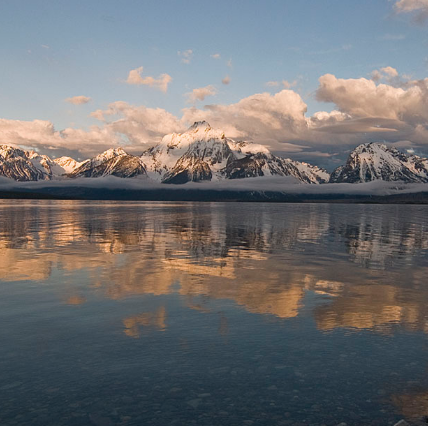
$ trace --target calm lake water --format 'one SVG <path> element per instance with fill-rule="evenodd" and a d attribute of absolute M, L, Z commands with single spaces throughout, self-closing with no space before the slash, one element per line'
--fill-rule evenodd
<path fill-rule="evenodd" d="M 428 412 L 428 206 L 212 203 L 135 203 L 31 201 L 1 201 L 0 214 L 0 425 L 11 425 L 179 425 L 267 425 L 390 425 L 403 418 L 416 425 Z"/>

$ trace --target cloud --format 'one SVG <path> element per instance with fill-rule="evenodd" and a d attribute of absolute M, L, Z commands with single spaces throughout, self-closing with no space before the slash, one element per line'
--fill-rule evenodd
<path fill-rule="evenodd" d="M 126 83 L 133 85 L 147 85 L 151 87 L 155 88 L 165 93 L 167 92 L 169 83 L 172 81 L 172 77 L 167 74 L 161 74 L 157 79 L 153 77 L 149 76 L 145 77 L 142 76 L 143 68 L 141 65 L 141 67 L 131 70 L 126 81 Z"/>
<path fill-rule="evenodd" d="M 93 112 L 91 116 L 99 120 L 103 121 L 106 129 L 113 133 L 125 136 L 129 144 L 144 147 L 145 144 L 152 144 L 161 139 L 165 134 L 175 132 L 183 131 L 185 127 L 176 116 L 161 108 L 150 108 L 143 106 L 134 106 L 122 101 L 118 101 L 110 104 L 106 110 L 98 110 Z"/>
<path fill-rule="evenodd" d="M 189 182 L 184 185 L 180 185 L 180 190 L 252 191 L 278 191 L 283 193 L 300 195 L 309 194 L 336 194 L 375 195 L 387 195 L 426 192 L 426 183 L 415 183 L 397 186 L 397 182 L 391 182 L 379 180 L 356 185 L 351 183 L 337 183 L 329 185 L 301 185 L 298 180 L 290 176 L 264 176 L 247 179 L 239 179 L 197 182 Z M 101 188 L 129 190 L 151 190 L 174 191 L 178 188 L 174 185 L 167 185 L 147 179 L 124 179 L 113 176 L 107 176 L 100 179 L 81 178 L 65 180 L 20 182 L 0 177 L 0 181 L 3 189 L 12 190 L 28 189 L 41 190 L 51 188 Z"/>
<path fill-rule="evenodd" d="M 325 120 L 316 120 L 317 113 L 309 119 L 309 127 L 319 134 L 328 135 L 336 145 L 351 145 L 356 139 L 356 135 L 361 135 L 359 143 L 379 140 L 394 143 L 404 140 L 412 141 L 413 149 L 417 147 L 427 149 L 428 135 L 428 79 L 402 81 L 394 68 L 386 67 L 380 70 L 384 78 L 388 79 L 395 84 L 379 83 L 364 78 L 354 79 L 341 79 L 328 73 L 319 79 L 320 84 L 316 94 L 317 100 L 334 104 L 338 112 L 345 115 L 336 117 L 332 116 Z"/>
<path fill-rule="evenodd" d="M 0 119 L 0 137 L 1 143 L 5 144 L 29 147 L 45 152 L 63 150 L 76 153 L 92 153 L 113 145 L 117 145 L 119 138 L 107 128 L 102 129 L 96 126 L 91 127 L 88 131 L 77 129 L 68 128 L 61 131 L 56 131 L 53 124 L 50 121 L 40 120 L 27 121 Z"/>
<path fill-rule="evenodd" d="M 298 81 L 296 80 L 295 80 L 291 82 L 287 81 L 288 80 L 284 80 L 283 79 L 282 84 L 285 89 L 289 89 L 297 85 Z"/>
<path fill-rule="evenodd" d="M 317 112 L 311 117 L 307 119 L 308 126 L 315 129 L 321 127 L 329 125 L 336 124 L 343 121 L 351 119 L 351 115 L 335 110 L 329 112 L 321 111 Z"/>
<path fill-rule="evenodd" d="M 282 82 L 276 81 L 268 81 L 268 82 L 264 84 L 269 87 L 276 87 L 280 86 L 281 83 L 284 89 L 289 89 L 297 85 L 298 81 L 299 80 L 295 80 L 292 82 L 290 82 L 286 80 L 282 80 Z"/>
<path fill-rule="evenodd" d="M 317 101 L 330 102 L 338 106 L 339 110 L 347 113 L 355 117 L 375 117 L 412 122 L 426 122 L 428 119 L 427 97 L 428 93 L 428 79 L 408 83 L 408 88 L 394 87 L 387 84 L 377 84 L 372 80 L 368 80 L 364 78 L 356 79 L 339 79 L 331 74 L 326 74 L 319 79 L 320 84 L 316 94 Z M 389 73 L 394 73 L 390 69 Z"/>
<path fill-rule="evenodd" d="M 325 123 L 319 126 L 313 125 L 313 117 L 310 118 L 310 123 L 313 129 L 319 131 L 327 133 L 331 135 L 338 134 L 376 133 L 396 132 L 399 130 L 393 127 L 398 124 L 393 120 L 375 118 L 353 118 L 348 116 L 348 119 L 332 120 L 331 124 Z"/>
<path fill-rule="evenodd" d="M 229 68 L 233 68 L 232 59 L 230 58 L 227 62 L 226 64 Z"/>
<path fill-rule="evenodd" d="M 149 108 L 142 106 L 133 106 L 125 102 L 114 102 L 105 110 L 94 111 L 91 115 L 102 122 L 101 126 L 91 126 L 89 130 L 69 128 L 59 131 L 55 130 L 54 125 L 49 121 L 39 120 L 27 121 L 0 119 L 0 143 L 31 148 L 55 156 L 68 155 L 81 158 L 88 158 L 110 148 L 121 146 L 128 151 L 139 154 L 145 149 L 158 142 L 166 133 L 179 132 L 185 130 L 186 126 L 175 116 L 161 108 Z"/>
<path fill-rule="evenodd" d="M 86 96 L 73 96 L 75 97 L 67 98 L 64 100 L 67 102 L 76 105 L 86 104 L 91 101 L 91 98 Z"/>
<path fill-rule="evenodd" d="M 231 79 L 227 74 L 222 80 L 222 84 L 226 85 L 230 84 Z"/>
<path fill-rule="evenodd" d="M 280 147 L 281 142 L 288 142 L 294 139 L 300 139 L 300 135 L 308 127 L 304 115 L 307 109 L 306 105 L 298 94 L 290 90 L 284 90 L 274 95 L 267 93 L 256 94 L 243 99 L 236 103 L 228 105 L 206 105 L 204 109 L 188 108 L 183 110 L 183 121 L 189 123 L 206 119 L 212 126 L 222 128 L 229 137 L 241 139 L 250 139 L 270 146 Z"/>
<path fill-rule="evenodd" d="M 382 70 L 379 70 L 388 76 L 391 77 L 396 77 L 398 76 L 398 72 L 395 68 L 388 66 L 386 67 L 380 69 Z"/>
<path fill-rule="evenodd" d="M 197 101 L 203 101 L 206 97 L 216 95 L 217 91 L 215 87 L 211 85 L 209 85 L 204 87 L 193 89 L 193 91 L 185 95 L 188 97 L 188 102 L 193 103 Z"/>
<path fill-rule="evenodd" d="M 376 70 L 372 71 L 371 75 L 371 79 L 376 82 L 381 81 L 379 80 L 385 79 L 390 80 L 399 76 L 398 72 L 395 68 L 388 66 L 380 69 L 381 70 Z"/>
<path fill-rule="evenodd" d="M 190 49 L 183 51 L 178 51 L 177 54 L 181 57 L 181 61 L 184 63 L 189 64 L 193 58 L 193 51 Z"/>
<path fill-rule="evenodd" d="M 220 59 L 221 57 L 222 56 L 218 53 L 216 53 L 211 55 L 210 54 L 211 58 L 216 59 Z"/>
<path fill-rule="evenodd" d="M 327 167 L 345 158 L 350 149 L 363 142 L 382 141 L 395 144 L 406 141 L 406 149 L 412 149 L 419 153 L 428 150 L 428 80 L 405 80 L 394 67 L 384 67 L 377 70 L 381 78 L 381 82 L 365 78 L 346 79 L 327 74 L 320 77 L 316 97 L 318 101 L 334 105 L 331 111 L 320 111 L 307 116 L 307 105 L 299 94 L 288 88 L 274 93 L 256 93 L 230 104 L 211 104 L 200 107 L 193 106 L 185 107 L 179 115 L 170 114 L 166 109 L 132 105 L 121 101 L 111 103 L 104 109 L 95 110 L 90 115 L 100 122 L 86 130 L 69 128 L 57 132 L 51 122 L 40 120 L 28 121 L 0 119 L 0 143 L 38 148 L 42 152 L 52 152 L 59 155 L 78 153 L 79 157 L 87 157 L 109 148 L 121 146 L 132 153 L 139 153 L 157 143 L 165 134 L 182 132 L 195 121 L 207 120 L 213 127 L 222 129 L 227 136 L 239 140 L 247 140 L 262 144 L 275 152 L 298 157 L 303 160 L 318 157 L 317 162 Z M 215 95 L 218 89 L 210 85 L 195 89 L 186 95 L 191 102 L 204 101 L 207 96 Z M 329 156 L 319 154 L 333 152 L 339 155 Z"/>
<path fill-rule="evenodd" d="M 0 139 L 2 144 L 20 145 L 30 143 L 34 141 L 46 140 L 49 143 L 53 142 L 53 137 L 56 133 L 53 125 L 51 122 L 42 120 L 24 121 L 18 120 L 0 119 Z"/>
<path fill-rule="evenodd" d="M 395 12 L 399 14 L 404 13 L 409 13 L 413 14 L 415 22 L 421 24 L 427 21 L 428 17 L 428 0 L 398 0 L 394 5 Z"/>

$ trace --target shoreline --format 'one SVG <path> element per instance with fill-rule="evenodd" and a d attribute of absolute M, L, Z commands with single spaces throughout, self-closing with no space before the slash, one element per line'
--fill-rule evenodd
<path fill-rule="evenodd" d="M 365 204 L 428 204 L 428 191 L 416 192 L 399 192 L 392 194 L 362 194 L 330 193 L 319 194 L 315 193 L 288 193 L 284 191 L 249 190 L 229 190 L 203 189 L 158 189 L 95 188 L 85 187 L 51 187 L 47 186 L 42 188 L 20 188 L 0 189 L 0 199 L 69 200 L 105 200 L 128 201 L 161 201 L 206 202 L 258 202 L 281 203 L 324 203 Z"/>

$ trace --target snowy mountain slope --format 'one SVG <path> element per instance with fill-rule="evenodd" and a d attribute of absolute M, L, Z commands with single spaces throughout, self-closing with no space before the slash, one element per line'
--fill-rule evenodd
<path fill-rule="evenodd" d="M 268 153 L 258 152 L 260 153 L 250 154 L 242 158 L 231 161 L 222 172 L 226 178 L 231 179 L 251 177 L 262 176 L 272 176 L 276 175 L 283 176 L 291 176 L 304 183 L 324 183 L 329 181 L 329 174 L 324 170 L 306 163 L 302 163 L 288 159 L 281 158 Z"/>
<path fill-rule="evenodd" d="M 110 175 L 117 176 L 115 177 L 129 178 L 146 174 L 145 166 L 139 157 L 133 156 L 128 154 L 121 148 L 107 150 L 106 151 L 91 159 L 84 161 L 79 166 L 66 176 L 71 178 L 82 177 L 100 177 Z"/>
<path fill-rule="evenodd" d="M 351 152 L 345 165 L 337 168 L 331 175 L 330 182 L 335 183 L 358 183 L 367 182 L 375 180 L 395 181 L 412 182 L 428 182 L 428 160 L 414 155 L 408 156 L 400 152 L 396 149 L 387 147 L 385 144 L 377 143 L 369 143 L 360 145 Z"/>
<path fill-rule="evenodd" d="M 0 176 L 4 176 L 19 181 L 25 181 L 48 180 L 54 179 L 72 171 L 81 164 L 68 157 L 63 157 L 53 160 L 46 155 L 41 155 L 34 151 L 28 151 L 7 145 L 0 145 Z"/>
<path fill-rule="evenodd" d="M 141 157 L 143 161 L 147 166 L 148 176 L 155 180 L 168 183 L 207 180 L 211 180 L 214 172 L 218 171 L 226 165 L 228 158 L 233 154 L 223 132 L 212 128 L 205 122 L 195 122 L 185 133 L 179 134 L 175 133 L 167 135 L 163 138 L 160 144 L 144 152 Z"/>
<path fill-rule="evenodd" d="M 224 132 L 211 128 L 209 124 L 203 121 L 194 123 L 187 131 L 181 134 L 172 134 L 165 136 L 160 144 L 143 153 L 141 158 L 148 168 L 148 173 L 151 178 L 166 183 L 185 183 L 189 181 L 196 181 L 245 178 L 249 177 L 278 175 L 283 176 L 292 176 L 304 183 L 320 183 L 328 181 L 329 176 L 327 172 L 308 164 L 281 158 L 271 154 L 267 148 L 261 145 L 235 141 L 225 137 Z"/>
<path fill-rule="evenodd" d="M 63 156 L 63 157 L 58 158 L 53 160 L 54 165 L 53 168 L 54 175 L 60 175 L 67 174 L 72 172 L 79 167 L 83 163 L 77 161 L 70 157 Z"/>
<path fill-rule="evenodd" d="M 0 145 L 0 175 L 17 181 L 54 180 L 81 177 L 101 177 L 109 175 L 124 178 L 143 176 L 160 183 L 182 184 L 189 182 L 211 181 L 215 182 L 258 177 L 291 177 L 302 183 L 312 184 L 327 183 L 361 183 L 379 180 L 388 181 L 402 181 L 408 183 L 428 183 L 428 159 L 402 153 L 381 143 L 372 143 L 359 145 L 349 156 L 345 165 L 339 167 L 330 175 L 323 169 L 306 163 L 280 157 L 273 154 L 264 146 L 247 142 L 235 141 L 225 136 L 223 131 L 211 128 L 209 124 L 203 121 L 194 123 L 185 133 L 166 135 L 159 144 L 146 151 L 139 157 L 127 153 L 121 148 L 110 149 L 90 159 L 80 162 L 68 157 L 53 159 L 41 154 L 6 145 Z"/>
<path fill-rule="evenodd" d="M 0 145 L 0 176 L 8 177 L 17 181 L 49 180 L 51 175 L 51 171 L 48 157 L 39 155 L 32 151 L 31 152 L 6 145 Z"/>

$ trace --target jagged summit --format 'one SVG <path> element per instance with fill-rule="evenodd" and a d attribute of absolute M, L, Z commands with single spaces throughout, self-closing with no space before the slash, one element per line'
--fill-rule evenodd
<path fill-rule="evenodd" d="M 91 159 L 82 162 L 79 166 L 66 176 L 73 178 L 82 177 L 100 177 L 110 175 L 125 178 L 134 177 L 140 175 L 146 175 L 146 169 L 144 164 L 139 157 L 128 154 L 124 149 L 120 147 L 118 148 L 110 149 L 102 153 Z"/>
<path fill-rule="evenodd" d="M 357 146 L 350 154 L 345 165 L 338 167 L 331 175 L 326 171 L 310 164 L 280 157 L 272 154 L 266 146 L 244 141 L 236 141 L 227 137 L 222 130 L 213 128 L 205 121 L 197 121 L 183 133 L 172 133 L 164 136 L 161 142 L 144 152 L 140 157 L 128 154 L 122 147 L 112 148 L 80 163 L 69 157 L 52 159 L 45 155 L 4 144 L 0 146 L 0 176 L 19 181 L 50 180 L 82 177 L 91 178 L 111 175 L 123 178 L 148 177 L 157 182 L 179 184 L 189 182 L 212 181 L 270 176 L 290 176 L 302 183 L 360 183 L 376 180 L 414 182 L 428 182 L 428 160 L 414 155 L 407 155 L 383 143 L 368 143 Z"/>
<path fill-rule="evenodd" d="M 409 156 L 397 150 L 382 143 L 369 143 L 359 145 L 350 154 L 345 165 L 338 168 L 331 174 L 330 182 L 362 183 L 377 180 L 393 181 L 416 182 L 428 182 L 428 160 L 414 155 Z"/>
<path fill-rule="evenodd" d="M 354 153 L 359 154 L 375 154 L 381 152 L 391 151 L 395 151 L 397 152 L 399 151 L 394 148 L 389 148 L 385 143 L 375 142 L 369 142 L 371 143 L 362 144 L 357 146 L 353 151 Z"/>
<path fill-rule="evenodd" d="M 26 181 L 49 180 L 68 172 L 73 166 L 80 164 L 70 158 L 67 165 L 65 160 L 59 161 L 53 160 L 46 155 L 41 155 L 34 151 L 28 151 L 8 145 L 0 145 L 0 176 L 7 177 L 17 181 Z"/>
<path fill-rule="evenodd" d="M 205 120 L 194 123 L 186 132 L 166 135 L 158 145 L 144 152 L 141 158 L 146 165 L 149 176 L 153 179 L 165 183 L 185 183 L 189 181 L 198 181 L 245 178 L 277 175 L 282 176 L 292 176 L 304 183 L 320 183 L 328 181 L 329 176 L 327 172 L 313 166 L 278 157 L 272 154 L 265 146 L 246 142 L 236 141 L 226 137 L 223 130 L 212 128 Z"/>
<path fill-rule="evenodd" d="M 207 130 L 211 129 L 211 127 L 209 123 L 204 120 L 202 121 L 198 121 L 194 122 L 194 124 L 189 127 L 187 131 L 202 130 Z"/>

